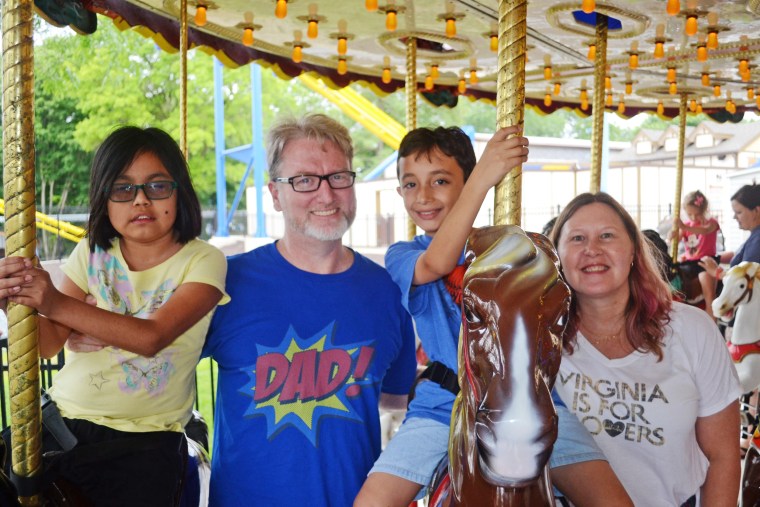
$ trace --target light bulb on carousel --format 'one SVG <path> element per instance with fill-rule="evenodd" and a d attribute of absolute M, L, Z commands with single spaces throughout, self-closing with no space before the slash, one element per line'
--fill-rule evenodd
<path fill-rule="evenodd" d="M 553 95 L 558 96 L 561 92 L 561 83 L 560 81 L 556 81 L 554 84 L 553 91 Z"/>
<path fill-rule="evenodd" d="M 247 46 L 253 46 L 254 38 L 253 34 L 254 30 L 253 21 L 253 13 L 250 11 L 246 11 L 244 14 L 244 21 L 243 28 L 242 43 Z"/>
<path fill-rule="evenodd" d="M 698 38 L 697 47 L 697 53 L 696 51 L 698 61 L 703 62 L 707 61 L 708 57 L 708 52 L 706 42 L 706 37 L 704 34 L 700 34 Z"/>
<path fill-rule="evenodd" d="M 624 114 L 626 106 L 625 107 L 624 97 L 625 96 L 621 95 L 618 104 L 617 112 L 621 115 Z"/>
<path fill-rule="evenodd" d="M 318 36 L 318 29 L 319 17 L 317 13 L 318 7 L 316 3 L 312 3 L 308 6 L 307 37 L 314 39 Z"/>
<path fill-rule="evenodd" d="M 460 70 L 457 89 L 459 94 L 465 94 L 467 89 L 467 86 L 465 78 L 465 72 L 464 70 Z"/>
<path fill-rule="evenodd" d="M 709 68 L 706 64 L 702 69 L 701 78 L 701 84 L 704 86 L 710 86 L 710 79 Z"/>
<path fill-rule="evenodd" d="M 664 55 L 664 44 L 666 40 L 664 33 L 665 29 L 665 24 L 659 24 L 656 26 L 655 45 L 653 56 L 656 58 L 662 58 Z"/>
<path fill-rule="evenodd" d="M 708 49 L 716 49 L 718 46 L 718 13 L 710 11 L 707 16 L 708 23 L 707 32 L 707 36 L 706 45 Z"/>
<path fill-rule="evenodd" d="M 680 1 L 678 0 L 667 0 L 666 11 L 668 15 L 673 16 L 679 14 L 680 10 Z"/>
<path fill-rule="evenodd" d="M 663 115 L 664 111 L 664 106 L 662 101 L 659 101 L 656 110 L 658 115 Z"/>
<path fill-rule="evenodd" d="M 588 47 L 587 58 L 593 62 L 596 58 L 596 44 L 597 43 L 593 42 L 588 45 Z"/>
<path fill-rule="evenodd" d="M 207 12 L 208 6 L 202 3 L 197 3 L 196 8 L 195 18 L 194 18 L 196 26 L 201 27 L 206 25 L 207 21 Z"/>
<path fill-rule="evenodd" d="M 580 99 L 581 109 L 585 111 L 588 107 L 588 99 L 587 82 L 584 78 L 581 82 L 580 95 Z"/>
<path fill-rule="evenodd" d="M 551 88 L 547 86 L 543 102 L 543 104 L 547 107 L 551 106 L 552 102 L 552 99 Z"/>
<path fill-rule="evenodd" d="M 715 84 L 713 88 L 713 95 L 716 97 L 720 97 L 721 93 L 721 85 L 719 84 Z"/>
<path fill-rule="evenodd" d="M 386 21 L 385 25 L 387 31 L 395 31 L 397 28 L 397 15 L 398 9 L 395 4 L 395 0 L 388 0 L 385 8 L 386 16 Z"/>
<path fill-rule="evenodd" d="M 638 41 L 632 41 L 631 44 L 629 54 L 629 68 L 633 70 L 637 68 L 639 60 L 638 45 Z"/>
<path fill-rule="evenodd" d="M 695 99 L 693 98 L 692 98 L 689 103 L 689 110 L 692 112 L 696 112 L 697 103 Z"/>
<path fill-rule="evenodd" d="M 367 11 L 373 12 L 377 10 L 378 8 L 378 1 L 376 0 L 365 0 L 365 7 Z"/>
<path fill-rule="evenodd" d="M 469 84 L 474 85 L 478 83 L 477 68 L 477 62 L 475 58 L 471 58 L 470 61 L 470 67 Z"/>
<path fill-rule="evenodd" d="M 677 85 L 675 81 L 669 83 L 669 90 L 668 88 L 669 94 L 674 95 L 677 93 Z"/>
<path fill-rule="evenodd" d="M 384 56 L 383 61 L 382 77 L 381 78 L 383 83 L 387 84 L 391 82 L 392 74 L 391 76 L 391 71 L 390 56 Z"/>
<path fill-rule="evenodd" d="M 492 22 L 490 31 L 488 35 L 489 39 L 489 47 L 492 52 L 498 51 L 498 26 L 496 22 Z"/>
<path fill-rule="evenodd" d="M 337 69 L 337 73 L 340 75 L 345 75 L 347 72 L 347 62 L 345 58 L 342 57 L 338 59 Z"/>
<path fill-rule="evenodd" d="M 338 28 L 337 39 L 338 43 L 337 46 L 337 53 L 340 55 L 345 55 L 347 52 L 347 21 L 344 19 L 340 19 L 338 22 Z"/>
<path fill-rule="evenodd" d="M 456 17 L 454 11 L 454 3 L 450 1 L 445 1 L 445 13 L 444 17 L 445 21 L 445 32 L 448 37 L 453 37 L 457 34 L 456 25 Z"/>
<path fill-rule="evenodd" d="M 543 73 L 545 81 L 546 80 L 550 80 L 552 77 L 552 72 L 551 55 L 546 54 L 548 55 L 544 55 L 544 69 Z"/>
<path fill-rule="evenodd" d="M 581 6 L 581 10 L 585 13 L 588 14 L 593 13 L 596 7 L 595 0 L 582 0 Z"/>
<path fill-rule="evenodd" d="M 275 16 L 279 19 L 284 19 L 287 15 L 287 0 L 276 0 L 275 11 Z"/>
<path fill-rule="evenodd" d="M 684 33 L 688 36 L 693 36 L 697 34 L 698 28 L 698 14 L 699 14 L 697 2 L 696 0 L 687 0 L 687 8 L 684 13 L 685 18 Z"/>
<path fill-rule="evenodd" d="M 294 39 L 292 43 L 293 47 L 291 58 L 294 63 L 300 63 L 302 60 L 303 52 L 303 48 L 304 44 L 302 40 L 302 32 L 299 30 L 294 30 Z"/>

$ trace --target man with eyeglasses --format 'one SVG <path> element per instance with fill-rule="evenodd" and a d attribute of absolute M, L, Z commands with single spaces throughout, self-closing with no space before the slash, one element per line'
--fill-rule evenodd
<path fill-rule="evenodd" d="M 227 290 L 233 301 L 217 310 L 209 330 L 204 355 L 213 357 L 219 365 L 210 497 L 211 506 L 265 505 L 270 506 L 321 505 L 350 506 L 380 451 L 379 404 L 391 408 L 405 408 L 407 394 L 415 374 L 414 335 L 410 317 L 401 304 L 401 293 L 384 269 L 341 243 L 356 215 L 352 142 L 346 128 L 326 116 L 317 114 L 282 122 L 270 130 L 267 148 L 270 180 L 269 187 L 275 209 L 283 214 L 286 231 L 279 241 L 228 259 Z"/>

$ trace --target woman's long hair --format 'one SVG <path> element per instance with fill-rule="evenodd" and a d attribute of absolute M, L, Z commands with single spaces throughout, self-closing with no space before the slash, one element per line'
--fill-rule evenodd
<path fill-rule="evenodd" d="M 637 351 L 655 353 L 661 361 L 663 356 L 662 345 L 666 325 L 670 322 L 669 313 L 672 307 L 672 296 L 668 284 L 661 278 L 652 254 L 653 245 L 638 229 L 632 218 L 618 202 L 606 193 L 584 193 L 571 200 L 558 217 L 550 236 L 555 246 L 559 247 L 563 226 L 580 208 L 593 203 L 600 203 L 608 206 L 619 216 L 634 247 L 633 263 L 628 279 L 630 294 L 625 311 L 625 325 L 628 342 Z M 574 288 L 568 323 L 563 336 L 563 348 L 571 354 L 577 340 L 579 318 Z"/>

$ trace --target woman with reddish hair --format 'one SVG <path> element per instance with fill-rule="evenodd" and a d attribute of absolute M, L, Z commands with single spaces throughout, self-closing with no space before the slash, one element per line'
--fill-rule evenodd
<path fill-rule="evenodd" d="M 739 488 L 739 421 L 738 398 L 741 392 L 734 368 L 715 323 L 702 311 L 673 301 L 668 286 L 660 277 L 646 238 L 639 231 L 630 215 L 610 195 L 585 193 L 573 199 L 558 217 L 551 236 L 560 256 L 562 272 L 573 293 L 568 323 L 563 338 L 564 352 L 557 389 L 564 402 L 592 434 L 636 505 L 661 506 L 735 506 Z"/>

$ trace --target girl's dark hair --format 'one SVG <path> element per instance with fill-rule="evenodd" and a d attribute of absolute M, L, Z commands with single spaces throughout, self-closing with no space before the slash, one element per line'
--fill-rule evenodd
<path fill-rule="evenodd" d="M 457 127 L 438 127 L 434 129 L 426 128 L 417 128 L 407 133 L 402 140 L 398 152 L 399 159 L 413 155 L 417 158 L 421 155 L 425 155 L 429 159 L 433 151 L 437 149 L 447 156 L 454 158 L 464 173 L 464 182 L 468 179 L 476 163 L 476 158 L 470 137 Z"/>
<path fill-rule="evenodd" d="M 133 126 L 125 126 L 117 129 L 106 138 L 97 150 L 92 162 L 90 180 L 90 212 L 88 224 L 88 234 L 90 242 L 90 249 L 93 253 L 96 245 L 104 250 L 110 249 L 113 239 L 121 236 L 112 225 L 108 215 L 109 191 L 116 180 L 134 161 L 140 154 L 151 153 L 158 158 L 177 184 L 177 213 L 173 228 L 176 239 L 180 244 L 184 244 L 200 235 L 201 229 L 201 214 L 199 201 L 194 190 L 186 161 L 178 145 L 170 135 L 158 128 L 141 128 Z"/>
<path fill-rule="evenodd" d="M 759 206 L 760 206 L 760 184 L 754 184 L 743 185 L 730 199 L 736 201 L 745 207 L 751 210 Z"/>
<path fill-rule="evenodd" d="M 638 229 L 634 221 L 625 209 L 613 198 L 607 194 L 602 192 L 594 194 L 588 193 L 581 194 L 571 200 L 558 217 L 551 234 L 551 240 L 559 251 L 563 225 L 580 209 L 592 203 L 600 203 L 609 207 L 619 216 L 634 247 L 633 263 L 628 279 L 630 293 L 625 312 L 625 325 L 628 342 L 637 351 L 654 353 L 660 361 L 663 357 L 662 342 L 666 331 L 665 327 L 670 321 L 669 313 L 672 307 L 672 296 L 669 286 L 662 278 L 653 256 L 651 244 Z M 576 297 L 573 297 L 567 326 L 563 335 L 563 346 L 570 354 L 573 350 L 577 339 L 579 320 Z"/>

